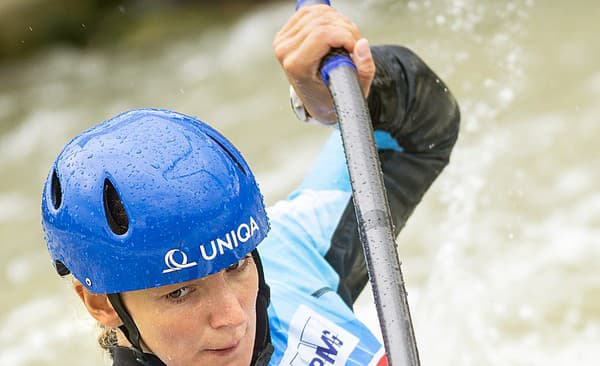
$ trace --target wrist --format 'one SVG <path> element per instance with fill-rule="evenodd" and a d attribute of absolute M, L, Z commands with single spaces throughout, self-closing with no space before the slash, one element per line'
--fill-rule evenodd
<path fill-rule="evenodd" d="M 306 123 L 318 124 L 328 126 L 334 125 L 338 121 L 328 121 L 315 118 L 311 115 L 300 98 L 297 94 L 293 86 L 290 86 L 290 100 L 292 109 L 299 120 Z"/>

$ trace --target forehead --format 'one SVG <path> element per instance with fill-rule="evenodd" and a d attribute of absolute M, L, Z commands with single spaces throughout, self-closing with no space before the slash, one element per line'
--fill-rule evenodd
<path fill-rule="evenodd" d="M 133 291 L 129 291 L 122 293 L 122 296 L 133 298 L 139 298 L 158 297 L 181 288 L 183 287 L 200 286 L 209 286 L 210 278 L 211 277 L 219 275 L 221 273 L 218 273 L 204 277 L 179 283 L 172 284 L 151 288 Z"/>
<path fill-rule="evenodd" d="M 224 269 L 219 272 L 200 278 L 182 282 L 151 288 L 139 290 L 123 292 L 122 295 L 129 297 L 159 297 L 183 287 L 208 287 L 217 285 L 214 281 L 217 276 L 222 276 L 228 269 Z M 245 258 L 254 269 L 254 258 L 250 255 Z"/>

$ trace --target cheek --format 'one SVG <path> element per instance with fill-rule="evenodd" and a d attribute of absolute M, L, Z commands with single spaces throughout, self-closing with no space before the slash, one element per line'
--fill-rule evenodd
<path fill-rule="evenodd" d="M 258 294 L 258 275 L 256 268 L 252 268 L 254 273 L 238 283 L 237 290 L 237 298 L 241 307 L 245 313 L 248 320 L 245 338 L 242 345 L 243 351 L 243 360 L 237 360 L 242 364 L 246 365 L 250 364 L 251 359 L 253 352 L 254 344 L 256 333 L 256 302 Z"/>
<path fill-rule="evenodd" d="M 256 305 L 258 294 L 258 287 L 259 283 L 258 278 L 258 272 L 254 266 L 253 270 L 254 274 L 244 288 L 245 290 L 244 304 L 242 305 L 244 309 L 248 315 L 249 321 L 249 330 L 251 334 L 253 345 L 256 328 Z"/>
<path fill-rule="evenodd" d="M 254 264 L 252 264 L 252 267 L 249 272 L 251 272 L 243 280 L 239 281 L 235 284 L 236 288 L 237 297 L 240 305 L 249 316 L 253 325 L 255 322 L 256 306 L 256 302 L 258 294 L 258 273 L 256 268 Z"/>
<path fill-rule="evenodd" d="M 254 337 L 256 326 L 256 309 L 257 291 L 257 287 L 253 292 L 248 294 L 245 298 L 241 299 L 241 305 L 247 315 L 248 319 L 249 326 L 249 330 Z"/>
<path fill-rule="evenodd" d="M 206 323 L 202 321 L 199 312 L 192 307 L 179 309 L 162 312 L 158 310 L 145 313 L 143 317 L 136 321 L 142 335 L 142 339 L 148 348 L 162 359 L 172 361 L 172 364 L 179 364 L 178 360 L 184 360 L 194 354 L 193 350 L 199 349 L 200 345 L 199 342 L 203 337 L 203 332 L 206 327 Z"/>

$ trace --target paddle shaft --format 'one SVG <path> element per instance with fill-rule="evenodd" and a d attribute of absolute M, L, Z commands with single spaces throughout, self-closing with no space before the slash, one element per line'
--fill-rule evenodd
<path fill-rule="evenodd" d="M 400 366 L 416 366 L 420 365 L 404 282 L 396 249 L 389 206 L 383 181 L 383 175 L 373 135 L 373 130 L 367 105 L 360 86 L 354 65 L 344 50 L 334 50 L 324 58 L 321 69 L 322 77 L 332 96 L 340 127 L 344 149 L 351 182 L 353 197 L 360 235 L 381 329 L 389 365 Z M 323 4 L 330 5 L 328 1 L 299 0 L 296 9 L 315 4 Z"/>

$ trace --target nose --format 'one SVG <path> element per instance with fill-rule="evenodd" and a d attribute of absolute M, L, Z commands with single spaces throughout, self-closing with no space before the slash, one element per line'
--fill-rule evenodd
<path fill-rule="evenodd" d="M 216 329 L 224 327 L 238 327 L 244 324 L 247 320 L 247 315 L 242 305 L 240 295 L 227 282 L 220 273 L 217 273 L 214 279 L 209 304 L 210 311 L 209 316 L 209 323 L 212 328 Z"/>

